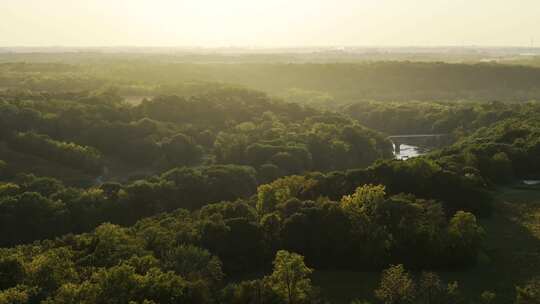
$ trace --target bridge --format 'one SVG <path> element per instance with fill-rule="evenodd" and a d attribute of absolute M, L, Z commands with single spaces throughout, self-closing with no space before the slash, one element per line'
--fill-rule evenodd
<path fill-rule="evenodd" d="M 386 137 L 393 143 L 394 147 L 394 152 L 398 155 L 401 151 L 401 145 L 404 144 L 426 145 L 428 144 L 436 146 L 440 145 L 442 140 L 450 137 L 450 134 L 408 134 L 404 135 L 394 135 Z"/>

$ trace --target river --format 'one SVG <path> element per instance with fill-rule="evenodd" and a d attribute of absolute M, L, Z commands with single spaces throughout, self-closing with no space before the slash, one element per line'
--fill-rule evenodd
<path fill-rule="evenodd" d="M 425 154 L 430 151 L 429 150 L 424 148 L 412 145 L 405 144 L 401 144 L 401 149 L 400 153 L 394 153 L 394 155 L 396 159 L 405 160 L 407 159 L 417 157 Z"/>

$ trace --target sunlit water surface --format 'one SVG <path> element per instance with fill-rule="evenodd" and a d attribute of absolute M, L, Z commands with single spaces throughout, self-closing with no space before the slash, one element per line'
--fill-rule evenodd
<path fill-rule="evenodd" d="M 404 144 L 401 145 L 401 150 L 399 154 L 395 153 L 394 154 L 394 155 L 396 159 L 405 160 L 407 159 L 417 157 L 425 154 L 429 151 L 427 149 L 416 146 Z"/>

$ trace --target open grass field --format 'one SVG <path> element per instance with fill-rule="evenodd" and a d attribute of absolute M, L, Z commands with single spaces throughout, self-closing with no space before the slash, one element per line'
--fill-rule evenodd
<path fill-rule="evenodd" d="M 496 192 L 495 211 L 492 217 L 481 221 L 486 233 L 486 238 L 484 242 L 484 253 L 480 258 L 480 265 L 466 271 L 457 272 L 439 273 L 445 281 L 457 281 L 464 297 L 468 299 L 478 299 L 483 291 L 492 291 L 496 293 L 497 297 L 494 303 L 512 303 L 515 298 L 515 285 L 522 285 L 535 276 L 540 276 L 540 187 L 511 187 L 501 188 Z M 373 299 L 373 291 L 377 286 L 380 278 L 379 273 L 370 273 L 319 271 L 314 274 L 314 284 L 321 287 L 323 293 L 334 303 L 349 303 L 353 299 L 357 298 L 369 300 Z"/>

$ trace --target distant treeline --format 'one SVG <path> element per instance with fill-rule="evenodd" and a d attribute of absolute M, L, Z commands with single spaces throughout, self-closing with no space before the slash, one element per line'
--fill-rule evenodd
<path fill-rule="evenodd" d="M 436 62 L 387 62 L 365 63 L 303 64 L 260 64 L 250 63 L 234 64 L 212 63 L 205 64 L 177 63 L 168 57 L 153 61 L 140 58 L 131 60 L 108 58 L 105 64 L 99 64 L 99 55 L 96 60 L 80 64 L 52 63 L 8 63 L 0 64 L 0 88 L 26 89 L 36 91 L 74 91 L 95 90 L 109 86 L 117 87 L 123 95 L 158 95 L 166 93 L 181 94 L 186 93 L 185 82 L 222 82 L 246 86 L 280 96 L 291 97 L 287 92 L 292 89 L 296 89 L 293 99 L 303 100 L 303 95 L 315 92 L 340 104 L 362 100 L 392 100 L 396 101 L 423 100 L 503 100 L 520 101 L 540 98 L 540 69 L 532 66 L 506 65 L 493 63 L 455 64 Z"/>
<path fill-rule="evenodd" d="M 473 101 L 449 102 L 421 102 L 417 101 L 399 102 L 368 101 L 370 102 L 356 102 L 343 107 L 341 111 L 354 118 L 367 127 L 389 134 L 417 134 L 444 133 L 448 134 L 452 133 L 457 138 L 476 130 L 517 115 L 521 113 L 524 118 L 527 112 L 534 115 L 535 111 L 539 110 L 540 104 L 536 102 L 515 103 L 494 101 L 486 102 Z"/>

